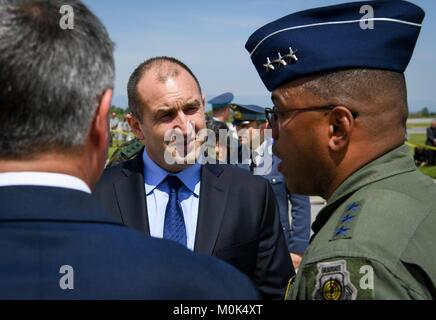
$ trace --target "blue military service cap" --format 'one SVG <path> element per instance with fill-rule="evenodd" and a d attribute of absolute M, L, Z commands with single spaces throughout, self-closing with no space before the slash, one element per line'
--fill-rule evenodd
<path fill-rule="evenodd" d="M 252 121 L 266 121 L 265 108 L 255 105 L 232 104 L 232 108 L 234 112 L 233 118 L 234 118 L 233 125 L 245 125 Z"/>
<path fill-rule="evenodd" d="M 228 92 L 223 94 L 222 94 L 208 101 L 208 103 L 212 105 L 212 109 L 215 110 L 220 109 L 226 107 L 230 105 L 234 98 L 234 96 L 232 93 Z"/>
<path fill-rule="evenodd" d="M 406 1 L 390 0 L 379 0 L 377 1 L 362 1 L 312 9 L 291 14 L 268 24 L 259 29 L 251 35 L 246 44 L 246 48 L 249 52 L 252 60 L 261 78 L 268 90 L 272 91 L 285 84 L 298 78 L 321 72 L 342 69 L 358 68 L 381 69 L 403 73 L 409 63 L 418 38 L 425 13 L 420 7 Z"/>

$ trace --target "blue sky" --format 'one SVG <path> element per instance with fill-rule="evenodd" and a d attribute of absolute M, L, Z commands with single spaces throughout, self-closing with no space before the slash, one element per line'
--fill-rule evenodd
<path fill-rule="evenodd" d="M 162 55 L 173 56 L 185 62 L 197 76 L 208 99 L 223 92 L 230 91 L 235 94 L 237 102 L 265 106 L 271 106 L 270 93 L 266 90 L 256 72 L 244 47 L 249 36 L 258 28 L 269 22 L 296 11 L 344 2 L 340 0 L 224 0 L 217 1 L 195 0 L 124 0 L 83 0 L 105 24 L 116 46 L 115 56 L 116 62 L 116 86 L 113 104 L 122 107 L 127 107 L 126 85 L 130 74 L 139 63 L 150 57 Z M 436 0 L 410 0 L 425 10 L 426 16 L 421 34 L 414 55 L 406 73 L 408 84 L 410 109 L 414 111 L 426 106 L 436 112 Z"/>

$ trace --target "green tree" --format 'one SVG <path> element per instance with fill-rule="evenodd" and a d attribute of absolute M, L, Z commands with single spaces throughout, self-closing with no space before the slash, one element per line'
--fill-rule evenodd
<path fill-rule="evenodd" d="M 128 113 L 126 112 L 128 111 L 124 109 L 116 106 L 114 105 L 113 104 L 110 110 L 110 114 L 112 114 L 114 112 L 116 113 L 118 118 L 123 118 L 124 114 Z"/>
<path fill-rule="evenodd" d="M 423 107 L 421 110 L 421 116 L 425 117 L 429 117 L 430 115 L 430 113 L 427 107 Z"/>

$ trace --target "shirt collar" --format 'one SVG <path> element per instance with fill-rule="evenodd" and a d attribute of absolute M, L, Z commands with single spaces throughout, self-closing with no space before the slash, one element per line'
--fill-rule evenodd
<path fill-rule="evenodd" d="M 148 195 L 154 191 L 162 182 L 171 173 L 162 168 L 151 159 L 147 152 L 145 148 L 143 153 L 144 173 L 144 179 L 146 195 Z M 201 166 L 199 163 L 195 163 L 195 164 L 174 175 L 178 177 L 183 183 L 185 187 L 189 189 L 194 195 L 198 197 L 200 189 L 201 170 Z"/>
<path fill-rule="evenodd" d="M 382 180 L 395 175 L 407 172 L 416 171 L 416 167 L 413 161 L 409 155 L 409 148 L 405 145 L 396 148 L 366 165 L 354 173 L 339 186 L 330 198 L 327 205 L 334 202 L 348 194 L 352 193 L 361 188 L 372 183 Z"/>
<path fill-rule="evenodd" d="M 37 172 L 8 172 L 6 173 L 0 173 L 0 187 L 19 186 L 36 186 L 53 187 L 71 189 L 81 191 L 86 193 L 91 194 L 91 191 L 88 185 L 82 180 L 77 177 L 69 175 L 59 173 Z"/>
<path fill-rule="evenodd" d="M 416 171 L 416 167 L 409 154 L 409 150 L 406 145 L 402 145 L 385 154 L 382 156 L 366 165 L 354 173 L 343 182 L 335 191 L 328 201 L 326 207 L 322 209 L 312 226 L 315 233 L 321 229 L 335 209 L 341 205 L 351 194 L 365 186 L 390 177 L 403 173 Z"/>

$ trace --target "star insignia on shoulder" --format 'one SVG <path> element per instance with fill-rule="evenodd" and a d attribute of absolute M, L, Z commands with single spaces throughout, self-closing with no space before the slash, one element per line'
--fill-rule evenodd
<path fill-rule="evenodd" d="M 354 216 L 353 216 L 349 214 L 345 215 L 343 218 L 342 216 L 341 222 L 344 223 L 348 222 L 354 219 Z"/>
<path fill-rule="evenodd" d="M 343 226 L 342 226 L 336 230 L 335 235 L 336 236 L 346 236 L 347 232 L 351 229 L 349 228 L 347 228 Z"/>
<path fill-rule="evenodd" d="M 357 203 L 355 202 L 351 204 L 346 207 L 346 211 L 357 211 L 360 207 L 361 206 Z"/>

